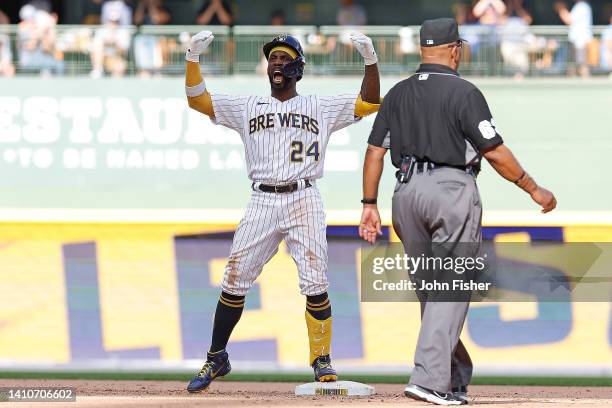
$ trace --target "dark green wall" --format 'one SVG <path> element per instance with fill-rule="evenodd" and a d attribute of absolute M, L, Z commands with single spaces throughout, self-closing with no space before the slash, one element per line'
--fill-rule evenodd
<path fill-rule="evenodd" d="M 340 0 L 233 0 L 236 13 L 236 24 L 267 24 L 271 10 L 279 8 L 285 10 L 286 17 L 289 24 L 309 24 L 318 25 L 335 24 L 335 18 Z M 472 0 L 355 0 L 367 9 L 369 25 L 418 25 L 427 18 L 447 16 L 452 16 L 452 4 L 457 3 L 472 3 Z M 532 14 L 536 24 L 562 24 L 553 8 L 553 4 L 556 0 L 525 0 L 525 4 Z M 594 14 L 595 24 L 608 24 L 607 17 L 612 10 L 612 0 L 590 0 Z M 311 19 L 300 18 L 299 9 L 312 8 Z M 171 1 L 184 2 L 189 0 L 166 0 Z M 566 0 L 568 4 L 573 4 L 573 0 Z"/>
<path fill-rule="evenodd" d="M 228 0 L 234 10 L 237 25 L 268 25 L 270 13 L 276 9 L 284 10 L 288 24 L 322 25 L 335 24 L 335 18 L 340 0 Z M 471 3 L 473 0 L 356 0 L 367 9 L 369 25 L 417 25 L 427 18 L 446 16 L 452 16 L 452 4 L 457 3 Z M 171 10 L 174 24 L 194 24 L 197 11 L 206 0 L 165 0 L 166 6 Z M 562 24 L 553 9 L 554 0 L 525 0 L 525 4 L 534 17 L 534 24 Z M 79 23 L 86 6 L 92 0 L 64 0 L 64 23 Z M 591 0 L 596 24 L 608 24 L 608 17 L 612 10 L 612 0 Z M 569 5 L 573 0 L 565 0 Z"/>

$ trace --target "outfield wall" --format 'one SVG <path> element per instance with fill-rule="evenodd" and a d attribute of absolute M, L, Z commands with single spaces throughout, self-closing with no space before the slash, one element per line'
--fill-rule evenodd
<path fill-rule="evenodd" d="M 181 79 L 138 80 L 128 79 L 107 80 L 18 78 L 0 80 L 0 171 L 7 176 L 0 179 L 1 208 L 23 209 L 58 208 L 180 209 L 239 210 L 245 206 L 249 193 L 241 141 L 235 132 L 212 124 L 206 117 L 187 109 Z M 612 173 L 612 137 L 609 113 L 612 103 L 612 81 L 530 80 L 519 82 L 504 80 L 476 80 L 488 99 L 499 130 L 529 172 L 557 194 L 560 211 L 610 211 L 612 197 L 608 175 Z M 361 168 L 367 137 L 375 116 L 370 116 L 359 123 L 334 134 L 327 149 L 325 178 L 318 183 L 329 211 L 358 209 L 361 196 Z M 487 211 L 536 211 L 528 197 L 500 178 L 486 165 L 478 181 Z M 211 91 L 232 94 L 268 93 L 269 89 L 265 77 L 236 77 L 232 78 L 208 78 L 207 84 Z M 300 92 L 330 95 L 359 90 L 361 78 L 306 78 L 298 84 Z M 393 184 L 393 168 L 388 164 L 381 185 L 381 207 L 389 208 Z M 381 85 L 384 94 L 398 78 L 384 78 Z"/>
<path fill-rule="evenodd" d="M 182 224 L 3 223 L 0 233 L 0 369 L 171 370 L 194 368 L 200 364 L 211 335 L 212 319 L 233 230 L 232 225 Z M 462 337 L 476 365 L 477 373 L 504 375 L 612 375 L 612 309 L 609 302 L 551 303 L 533 301 L 516 303 L 481 303 L 472 305 Z M 356 228 L 347 226 L 328 227 L 330 292 L 334 315 L 333 357 L 345 373 L 404 373 L 409 370 L 419 327 L 419 306 L 415 303 L 363 303 L 359 301 L 359 256 L 361 244 L 354 236 Z M 296 267 L 282 243 L 279 253 L 270 261 L 247 298 L 246 309 L 228 347 L 238 371 L 307 371 L 307 336 L 304 318 L 304 298 L 299 293 Z M 578 241 L 596 237 L 612 241 L 612 227 L 509 227 L 491 226 L 484 229 L 485 238 L 501 241 L 539 239 Z M 552 258 L 547 267 L 563 272 L 568 266 Z M 395 239 L 392 233 L 385 227 L 385 238 Z"/>

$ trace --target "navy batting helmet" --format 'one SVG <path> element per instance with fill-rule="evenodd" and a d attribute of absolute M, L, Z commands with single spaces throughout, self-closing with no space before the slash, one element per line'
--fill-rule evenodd
<path fill-rule="evenodd" d="M 305 61 L 304 53 L 301 45 L 297 39 L 293 36 L 284 34 L 274 38 L 263 46 L 263 52 L 267 60 L 273 48 L 285 46 L 295 51 L 297 55 L 294 60 L 284 65 L 282 69 L 284 77 L 295 78 L 299 81 L 302 77 L 304 69 Z"/>

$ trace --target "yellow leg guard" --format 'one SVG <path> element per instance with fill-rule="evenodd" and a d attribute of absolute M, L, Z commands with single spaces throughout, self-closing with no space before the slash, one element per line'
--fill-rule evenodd
<path fill-rule="evenodd" d="M 309 363 L 311 366 L 315 359 L 321 356 L 330 354 L 331 348 L 332 324 L 332 318 L 330 317 L 325 320 L 317 320 L 306 310 L 305 315 L 308 332 L 310 351 L 310 358 Z"/>

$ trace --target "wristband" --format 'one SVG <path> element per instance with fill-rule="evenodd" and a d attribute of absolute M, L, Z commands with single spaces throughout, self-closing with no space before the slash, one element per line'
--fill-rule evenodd
<path fill-rule="evenodd" d="M 372 65 L 377 64 L 378 60 L 377 55 L 375 50 L 373 50 L 371 56 L 363 57 L 364 59 L 364 65 Z"/>
<path fill-rule="evenodd" d="M 186 52 L 185 57 L 186 61 L 195 62 L 195 63 L 199 63 L 199 60 L 200 54 L 194 53 L 190 51 L 190 49 L 189 48 Z"/>
<path fill-rule="evenodd" d="M 185 90 L 187 98 L 188 97 L 196 97 L 201 95 L 205 93 L 206 92 L 206 88 L 204 80 L 203 79 L 200 83 L 194 86 L 188 87 L 190 86 L 185 86 Z"/>
<path fill-rule="evenodd" d="M 525 178 L 526 173 L 524 170 L 522 173 L 514 182 L 515 185 L 519 185 L 518 184 L 523 178 L 524 176 Z"/>
<path fill-rule="evenodd" d="M 362 204 L 377 204 L 377 198 L 363 198 L 361 201 Z"/>

